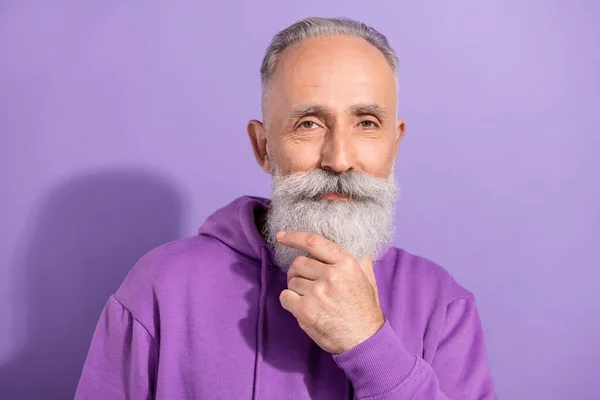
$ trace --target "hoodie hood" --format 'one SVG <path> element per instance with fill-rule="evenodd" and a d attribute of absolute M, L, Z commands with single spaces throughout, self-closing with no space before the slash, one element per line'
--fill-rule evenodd
<path fill-rule="evenodd" d="M 270 204 L 270 200 L 260 197 L 244 196 L 235 200 L 229 204 L 213 213 L 198 230 L 198 234 L 212 237 L 246 258 L 254 261 L 258 264 L 265 263 L 271 266 L 275 266 L 274 258 L 272 250 L 259 231 L 256 224 L 256 219 L 266 213 Z"/>

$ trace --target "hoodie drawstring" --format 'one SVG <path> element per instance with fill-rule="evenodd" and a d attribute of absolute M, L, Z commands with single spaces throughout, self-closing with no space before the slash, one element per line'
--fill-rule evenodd
<path fill-rule="evenodd" d="M 260 367 L 263 361 L 264 339 L 264 331 L 266 306 L 267 284 L 267 269 L 268 251 L 266 247 L 261 247 L 261 272 L 260 289 L 258 309 L 258 317 L 256 335 L 256 353 L 254 371 L 254 379 L 252 400 L 258 400 L 260 379 Z"/>

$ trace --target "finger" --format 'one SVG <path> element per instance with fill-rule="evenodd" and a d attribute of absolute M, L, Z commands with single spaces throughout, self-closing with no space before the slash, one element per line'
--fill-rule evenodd
<path fill-rule="evenodd" d="M 294 277 L 299 277 L 311 280 L 316 280 L 320 278 L 328 267 L 330 266 L 321 262 L 317 260 L 308 258 L 308 257 L 301 256 L 296 258 L 288 270 L 287 277 L 288 281 Z"/>
<path fill-rule="evenodd" d="M 298 307 L 301 300 L 301 296 L 293 291 L 288 289 L 286 289 L 281 292 L 279 300 L 283 308 L 294 315 L 296 318 L 297 312 Z"/>
<path fill-rule="evenodd" d="M 293 277 L 288 280 L 288 289 L 291 290 L 301 296 L 305 295 L 311 291 L 315 281 L 299 277 Z"/>
<path fill-rule="evenodd" d="M 337 245 L 321 236 L 314 233 L 304 232 L 279 232 L 276 239 L 282 244 L 288 247 L 294 248 L 301 251 L 309 254 L 318 260 L 330 264 L 334 264 L 346 257 L 347 257 L 347 253 Z"/>

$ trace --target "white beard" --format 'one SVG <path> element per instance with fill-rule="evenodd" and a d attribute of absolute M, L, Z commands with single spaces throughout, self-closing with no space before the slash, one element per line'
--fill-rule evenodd
<path fill-rule="evenodd" d="M 365 173 L 353 171 L 337 174 L 318 168 L 311 171 L 280 176 L 274 168 L 272 183 L 273 196 L 268 212 L 263 233 L 267 241 L 274 249 L 276 262 L 282 270 L 287 271 L 292 262 L 299 256 L 307 254 L 295 249 L 281 245 L 276 239 L 277 232 L 283 231 L 313 232 L 335 243 L 359 261 L 371 256 L 375 259 L 391 246 L 393 234 L 395 207 L 399 191 L 395 181 L 394 167 L 387 178 L 381 179 Z M 348 196 L 349 200 L 339 201 L 324 200 L 320 196 L 332 192 Z"/>

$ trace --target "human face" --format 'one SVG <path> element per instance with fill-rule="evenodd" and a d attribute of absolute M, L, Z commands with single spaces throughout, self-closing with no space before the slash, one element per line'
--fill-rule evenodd
<path fill-rule="evenodd" d="M 274 166 L 283 175 L 319 168 L 336 173 L 351 171 L 364 172 L 380 178 L 386 178 L 392 169 L 400 141 L 405 131 L 405 121 L 396 119 L 397 97 L 397 86 L 394 74 L 382 53 L 363 39 L 343 36 L 312 38 L 288 48 L 281 56 L 268 84 L 268 93 L 263 102 L 263 122 L 251 121 L 247 128 L 257 160 L 265 172 L 272 173 Z"/>

